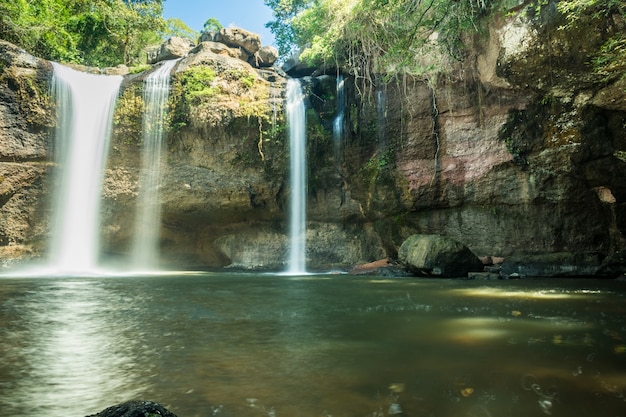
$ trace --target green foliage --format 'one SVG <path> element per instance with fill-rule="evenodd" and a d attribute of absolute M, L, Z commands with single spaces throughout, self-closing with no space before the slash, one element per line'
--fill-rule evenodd
<path fill-rule="evenodd" d="M 609 18 L 613 20 L 620 19 L 623 23 L 626 19 L 626 3 L 622 0 L 561 0 L 557 6 L 559 11 L 564 14 L 568 23 L 563 29 L 577 26 L 583 16 L 599 23 L 601 20 Z M 597 73 L 606 75 L 623 73 L 626 69 L 626 34 L 618 30 L 615 35 L 611 36 L 597 52 L 592 60 L 592 62 Z"/>
<path fill-rule="evenodd" d="M 171 18 L 166 20 L 166 27 L 164 33 L 162 37 L 167 38 L 174 36 L 190 39 L 194 40 L 198 38 L 199 34 L 198 32 L 192 29 L 181 20 L 177 18 Z"/>
<path fill-rule="evenodd" d="M 296 52 L 300 46 L 305 44 L 306 40 L 296 30 L 293 24 L 293 20 L 303 11 L 314 4 L 316 0 L 264 0 L 265 4 L 273 10 L 275 20 L 268 22 L 265 26 L 270 29 L 274 35 L 281 56 L 289 56 Z"/>
<path fill-rule="evenodd" d="M 302 58 L 311 64 L 330 64 L 344 68 L 358 79 L 373 82 L 375 73 L 390 77 L 399 74 L 422 75 L 447 65 L 444 56 L 462 57 L 461 42 L 464 36 L 479 31 L 480 19 L 488 14 L 494 0 L 333 0 L 297 1 L 276 0 L 265 2 L 274 9 L 275 20 L 268 25 L 276 35 L 282 54 L 288 49 L 302 49 Z M 282 45 L 290 41 L 292 46 Z"/>
<path fill-rule="evenodd" d="M 135 65 L 129 68 L 129 73 L 132 74 L 137 74 L 148 70 L 152 68 L 152 66 L 148 64 L 137 64 L 139 65 Z"/>
<path fill-rule="evenodd" d="M 378 152 L 375 154 L 367 161 L 363 167 L 363 171 L 373 172 L 377 174 L 381 172 L 388 171 L 394 167 L 394 158 L 395 152 L 391 147 L 380 153 Z"/>
<path fill-rule="evenodd" d="M 143 51 L 146 46 L 159 40 L 158 34 L 164 30 L 161 0 L 130 1 L 126 0 L 41 0 L 35 1 L 17 0 L 0 3 L 0 38 L 13 42 L 33 54 L 46 59 L 98 66 L 113 66 L 121 63 L 130 64 L 141 61 L 144 56 Z"/>
<path fill-rule="evenodd" d="M 214 17 L 210 17 L 207 21 L 206 20 L 203 26 L 204 31 L 208 31 L 219 32 L 223 27 L 219 20 Z"/>
<path fill-rule="evenodd" d="M 626 151 L 615 151 L 613 155 L 615 157 L 623 162 L 626 162 Z"/>
<path fill-rule="evenodd" d="M 174 111 L 170 124 L 171 128 L 176 129 L 190 124 L 194 126 L 207 125 L 225 125 L 237 118 L 254 118 L 266 121 L 269 117 L 269 84 L 256 75 L 255 71 L 234 67 L 224 70 L 214 68 L 208 65 L 199 65 L 187 69 L 174 76 L 170 92 L 171 107 Z"/>
<path fill-rule="evenodd" d="M 203 66 L 196 66 L 182 73 L 180 80 L 184 93 L 184 97 L 187 102 L 191 104 L 196 104 L 200 101 L 215 96 L 220 90 L 212 84 L 216 76 L 215 72 L 211 67 Z"/>
<path fill-rule="evenodd" d="M 125 143 L 130 144 L 137 144 L 141 143 L 142 137 L 142 120 L 145 109 L 145 103 L 142 96 L 140 86 L 136 84 L 131 87 L 125 89 L 117 101 L 116 104 L 113 120 L 114 129 L 116 136 L 122 137 Z"/>

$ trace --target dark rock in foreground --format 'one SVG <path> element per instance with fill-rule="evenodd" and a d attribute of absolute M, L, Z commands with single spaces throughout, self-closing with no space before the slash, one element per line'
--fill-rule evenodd
<path fill-rule="evenodd" d="M 130 401 L 110 407 L 96 414 L 88 416 L 86 417 L 147 417 L 145 416 L 154 417 L 162 416 L 165 417 L 178 417 L 166 409 L 162 406 L 160 404 L 148 401 Z"/>
<path fill-rule="evenodd" d="M 469 272 L 483 271 L 483 265 L 479 258 L 468 248 L 463 244 L 453 239 L 437 235 L 424 235 L 416 234 L 407 238 L 401 246 L 398 252 L 399 261 L 411 271 L 419 276 L 456 277 L 466 277 Z"/>

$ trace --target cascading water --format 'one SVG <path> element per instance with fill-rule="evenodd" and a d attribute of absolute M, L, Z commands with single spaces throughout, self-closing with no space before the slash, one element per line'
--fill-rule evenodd
<path fill-rule="evenodd" d="M 287 80 L 286 114 L 290 144 L 290 174 L 291 196 L 290 219 L 290 252 L 287 274 L 294 275 L 306 273 L 306 151 L 306 118 L 304 96 L 300 83 L 296 80 Z"/>
<path fill-rule="evenodd" d="M 170 60 L 165 62 L 144 80 L 144 100 L 146 107 L 146 112 L 143 119 L 143 145 L 142 164 L 139 185 L 139 194 L 135 220 L 135 228 L 131 252 L 131 267 L 139 270 L 154 269 L 158 264 L 159 254 L 158 250 L 160 231 L 161 212 L 160 197 L 160 189 L 162 150 L 164 136 L 164 122 L 170 84 L 170 72 L 179 60 Z"/>
<path fill-rule="evenodd" d="M 56 190 L 51 233 L 50 257 L 48 266 L 54 273 L 65 274 L 79 274 L 92 273 L 97 270 L 99 251 L 99 220 L 101 191 L 108 152 L 114 106 L 122 80 L 121 76 L 96 75 L 80 72 L 53 62 L 54 72 L 52 86 L 56 99 L 58 118 L 56 137 L 55 159 L 60 171 Z"/>
<path fill-rule="evenodd" d="M 376 93 L 377 126 L 378 140 L 379 147 L 381 152 L 387 151 L 386 135 L 385 135 L 387 115 L 387 102 L 386 93 L 382 87 L 378 87 Z"/>
<path fill-rule="evenodd" d="M 344 84 L 345 84 L 343 75 L 338 75 L 336 79 L 336 114 L 333 123 L 333 133 L 336 147 L 340 146 L 343 136 L 344 128 L 345 110 L 347 101 L 346 98 Z"/>

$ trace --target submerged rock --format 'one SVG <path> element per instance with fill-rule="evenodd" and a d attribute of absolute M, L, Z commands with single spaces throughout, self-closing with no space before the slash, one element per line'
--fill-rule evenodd
<path fill-rule="evenodd" d="M 167 417 L 178 417 L 160 404 L 148 401 L 130 401 L 110 407 L 96 414 L 88 416 L 86 417 L 144 417 L 149 416 L 154 417 L 158 416 Z"/>
<path fill-rule="evenodd" d="M 405 240 L 398 252 L 399 261 L 413 272 L 421 276 L 456 277 L 465 277 L 470 272 L 483 271 L 483 265 L 479 258 L 465 245 L 453 239 L 437 235 L 425 235 L 415 234 Z"/>
<path fill-rule="evenodd" d="M 597 276 L 615 277 L 624 272 L 620 269 L 611 267 L 609 259 L 604 259 L 598 254 L 587 254 L 579 253 L 559 252 L 557 253 L 551 253 L 528 255 L 514 255 L 507 258 L 502 265 L 501 274 L 505 277 L 587 277 Z"/>

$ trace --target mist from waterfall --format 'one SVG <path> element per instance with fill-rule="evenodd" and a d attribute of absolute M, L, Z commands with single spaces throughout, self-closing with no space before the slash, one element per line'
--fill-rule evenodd
<path fill-rule="evenodd" d="M 306 153 L 306 115 L 303 91 L 299 81 L 291 79 L 287 81 L 286 111 L 290 148 L 290 186 L 291 190 L 290 213 L 290 252 L 287 273 L 293 275 L 306 273 L 306 172 L 307 168 Z"/>
<path fill-rule="evenodd" d="M 122 80 L 122 76 L 113 76 L 84 73 L 56 63 L 52 63 L 54 70 L 52 82 L 52 92 L 56 98 L 57 120 L 55 147 L 55 162 L 58 170 L 57 183 L 53 190 L 54 197 L 48 266 L 55 274 L 79 274 L 92 273 L 98 269 L 101 192 L 108 153 L 114 107 Z"/>
<path fill-rule="evenodd" d="M 160 67 L 145 78 L 143 96 L 146 110 L 143 119 L 143 147 L 141 168 L 139 182 L 139 190 L 138 203 L 136 207 L 135 224 L 131 252 L 131 267 L 136 270 L 149 270 L 158 269 L 159 257 L 159 246 L 161 223 L 161 204 L 160 200 L 161 170 L 163 151 L 163 141 L 165 137 L 165 116 L 170 87 L 170 72 L 179 60 L 170 60 L 162 63 Z"/>

